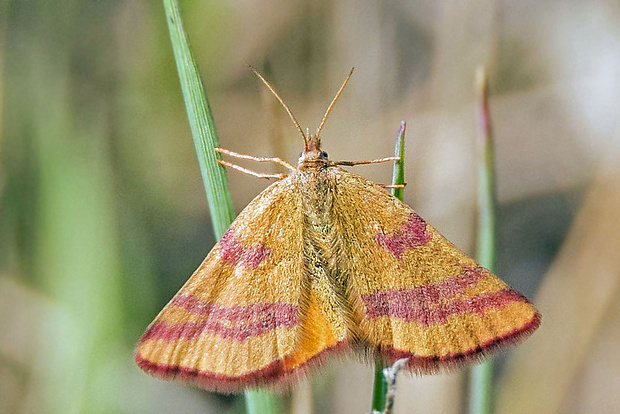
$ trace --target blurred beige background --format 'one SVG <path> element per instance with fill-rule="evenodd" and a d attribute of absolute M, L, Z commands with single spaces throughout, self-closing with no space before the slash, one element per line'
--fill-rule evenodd
<path fill-rule="evenodd" d="M 280 106 L 245 66 L 252 63 L 272 82 L 303 125 L 313 129 L 351 66 L 356 72 L 324 129 L 323 144 L 332 159 L 368 159 L 391 155 L 400 120 L 408 121 L 405 201 L 460 247 L 474 255 L 477 120 L 474 75 L 480 63 L 488 68 L 496 143 L 499 203 L 499 275 L 535 301 L 544 316 L 541 329 L 521 347 L 503 353 L 497 366 L 496 403 L 498 413 L 613 413 L 620 407 L 620 298 L 620 135 L 620 5 L 614 1 L 351 1 L 181 1 L 181 8 L 214 114 L 222 147 L 259 156 L 277 155 L 295 163 L 302 142 Z M 146 326 L 201 261 L 214 242 L 203 189 L 160 2 L 73 0 L 62 2 L 4 0 L 0 10 L 0 413 L 243 413 L 243 401 L 152 379 L 138 370 L 132 359 L 133 346 Z M 335 361 L 287 400 L 287 409 L 294 413 L 366 413 L 370 408 L 373 369 L 354 360 Z M 419 378 L 400 377 L 395 413 L 462 413 L 467 405 L 466 373 Z M 228 174 L 238 211 L 269 183 L 233 172 Z M 359 167 L 356 171 L 379 183 L 390 182 L 391 165 Z"/>

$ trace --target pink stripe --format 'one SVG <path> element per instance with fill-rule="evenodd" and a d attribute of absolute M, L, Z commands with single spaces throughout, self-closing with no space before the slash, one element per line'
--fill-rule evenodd
<path fill-rule="evenodd" d="M 295 314 L 296 306 L 284 303 L 258 303 L 245 306 L 237 306 L 227 307 L 199 299 L 194 295 L 189 294 L 187 295 L 177 295 L 171 300 L 171 305 L 181 307 L 193 314 L 207 316 L 212 319 L 221 320 L 226 320 L 232 322 L 241 322 L 249 320 L 261 320 L 264 318 L 269 318 L 274 314 Z"/>
<path fill-rule="evenodd" d="M 407 250 L 419 246 L 427 244 L 431 237 L 426 230 L 426 223 L 417 213 L 411 213 L 407 222 L 404 223 L 399 230 L 395 231 L 393 235 L 389 237 L 384 231 L 375 236 L 375 242 L 387 250 L 394 254 L 395 257 L 400 260 L 402 255 Z"/>
<path fill-rule="evenodd" d="M 403 319 L 408 322 L 417 322 L 425 326 L 440 324 L 445 323 L 449 316 L 466 313 L 476 313 L 482 316 L 487 310 L 494 309 L 500 309 L 513 302 L 528 302 L 520 293 L 510 289 L 506 289 L 498 291 L 479 295 L 472 298 L 460 299 L 455 300 L 446 304 L 440 304 L 427 301 L 422 301 L 418 299 L 410 302 L 399 302 L 385 303 L 380 306 L 368 307 L 368 301 L 366 314 L 372 318 L 383 316 L 389 316 Z"/>
<path fill-rule="evenodd" d="M 442 299 L 449 299 L 463 293 L 467 288 L 475 286 L 481 278 L 488 274 L 487 270 L 481 267 L 465 267 L 463 273 L 449 277 L 439 282 L 432 284 L 420 286 L 412 289 L 402 289 L 396 290 L 392 289 L 381 291 L 371 294 L 361 295 L 369 312 L 383 312 L 393 307 L 397 308 L 412 303 L 435 303 Z"/>
<path fill-rule="evenodd" d="M 269 304 L 255 304 L 244 307 L 233 307 L 227 308 L 217 305 L 201 302 L 193 296 L 182 296 L 173 300 L 172 304 L 183 307 L 191 312 L 205 316 L 205 320 L 198 322 L 187 322 L 175 324 L 164 321 L 157 322 L 150 326 L 142 338 L 141 342 L 151 339 L 161 339 L 167 342 L 183 339 L 193 340 L 204 332 L 214 333 L 224 338 L 232 338 L 239 341 L 243 341 L 252 336 L 256 336 L 279 327 L 293 327 L 297 322 L 297 306 L 283 303 Z"/>
<path fill-rule="evenodd" d="M 244 246 L 236 235 L 229 228 L 221 238 L 219 242 L 220 248 L 220 257 L 226 262 L 234 266 L 241 265 L 250 269 L 254 269 L 271 254 L 270 250 L 261 243 L 252 248 Z"/>

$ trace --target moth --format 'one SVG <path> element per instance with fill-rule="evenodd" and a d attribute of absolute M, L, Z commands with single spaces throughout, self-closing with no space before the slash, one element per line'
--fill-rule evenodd
<path fill-rule="evenodd" d="M 327 110 L 315 135 L 304 133 L 290 110 L 266 80 L 254 71 L 284 107 L 303 138 L 304 148 L 296 167 L 278 158 L 256 158 L 224 150 L 218 152 L 234 157 L 276 162 L 289 169 L 288 175 L 252 174 L 279 179 L 256 197 L 238 216 L 195 272 L 149 326 L 136 348 L 136 361 L 143 370 L 162 379 L 176 379 L 221 393 L 238 393 L 249 387 L 285 387 L 333 354 L 349 350 L 391 363 L 407 357 L 406 369 L 421 375 L 450 369 L 481 358 L 502 345 L 515 343 L 535 332 L 542 319 L 532 303 L 457 248 L 413 210 L 378 185 L 339 167 L 393 161 L 395 156 L 369 161 L 331 161 L 321 147 L 320 133 L 333 106 L 351 76 L 351 71 Z M 253 173 L 238 166 L 220 160 L 223 165 Z"/>

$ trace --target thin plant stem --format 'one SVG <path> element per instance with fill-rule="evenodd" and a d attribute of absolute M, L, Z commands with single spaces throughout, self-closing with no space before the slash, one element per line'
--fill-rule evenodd
<path fill-rule="evenodd" d="M 225 168 L 216 163 L 219 156 L 214 150 L 219 146 L 219 142 L 210 108 L 187 36 L 184 30 L 177 0 L 163 0 L 172 45 L 183 95 L 202 176 L 206 192 L 207 200 L 215 236 L 219 239 L 234 220 L 235 214 Z M 265 391 L 246 391 L 246 409 L 249 414 L 274 414 L 280 411 L 277 397 Z"/>
<path fill-rule="evenodd" d="M 246 410 L 246 414 L 274 414 L 282 412 L 282 399 L 264 390 L 248 390 L 245 392 Z"/>
<path fill-rule="evenodd" d="M 184 29 L 177 0 L 163 0 L 174 54 L 189 121 L 205 189 L 215 235 L 219 239 L 235 218 L 235 214 L 225 168 L 217 163 L 219 156 L 214 149 L 220 146 L 212 114 L 203 86 L 197 66 Z"/>
<path fill-rule="evenodd" d="M 478 165 L 478 206 L 477 247 L 477 260 L 481 265 L 494 272 L 496 256 L 496 195 L 494 151 L 492 129 L 488 99 L 488 90 L 486 74 L 482 67 L 477 72 L 478 113 L 479 148 Z M 491 414 L 493 410 L 493 360 L 490 359 L 471 369 L 470 383 L 469 414 Z"/>
<path fill-rule="evenodd" d="M 377 359 L 375 367 L 375 372 L 373 388 L 372 407 L 371 412 L 383 412 L 386 401 L 386 396 L 388 389 L 388 385 L 383 374 L 384 365 L 382 359 Z M 400 158 L 394 162 L 392 185 L 400 185 L 405 184 L 404 177 L 404 154 L 405 140 L 406 122 L 402 121 L 398 132 L 395 147 L 395 156 Z M 392 188 L 391 193 L 402 202 L 404 190 L 403 188 Z"/>
<path fill-rule="evenodd" d="M 405 147 L 405 142 L 406 122 L 402 121 L 399 129 L 395 147 L 395 156 L 400 158 L 394 163 L 392 185 L 405 185 L 404 172 L 404 167 L 405 155 L 404 151 Z M 401 188 L 393 188 L 392 193 L 395 197 L 402 201 L 404 196 L 404 188 L 400 187 Z"/>
<path fill-rule="evenodd" d="M 386 382 L 383 374 L 384 364 L 381 359 L 377 359 L 375 364 L 374 381 L 373 387 L 372 406 L 372 412 L 382 410 L 385 405 L 385 402 L 387 390 L 387 382 Z"/>

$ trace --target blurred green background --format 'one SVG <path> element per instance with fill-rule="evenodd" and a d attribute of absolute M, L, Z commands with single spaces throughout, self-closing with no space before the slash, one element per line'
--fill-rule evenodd
<path fill-rule="evenodd" d="M 535 301 L 543 315 L 543 327 L 521 347 L 503 354 L 497 369 L 496 397 L 497 413 L 612 413 L 620 407 L 620 298 L 620 126 L 620 7 L 617 1 L 369 1 L 184 1 L 180 3 L 224 148 L 259 156 L 279 156 L 295 163 L 302 142 L 276 101 L 245 66 L 249 62 L 265 73 L 304 125 L 314 129 L 349 68 L 355 65 L 356 72 L 325 128 L 322 143 L 332 159 L 366 159 L 390 156 L 400 120 L 408 120 L 406 201 L 461 248 L 473 254 L 476 189 L 476 115 L 475 68 L 484 63 L 489 73 L 496 144 L 499 200 L 499 275 Z M 242 412 L 243 401 L 157 380 L 142 373 L 133 362 L 133 347 L 147 325 L 200 263 L 214 241 L 161 3 L 141 0 L 113 1 L 77 0 L 59 2 L 1 0 L 0 9 L 0 413 L 155 413 Z M 315 398 L 310 397 L 308 382 L 298 387 L 286 404 L 294 414 L 316 412 L 363 413 L 369 411 L 373 371 L 369 366 L 347 359 L 333 362 L 311 381 Z M 467 404 L 466 375 L 462 373 L 421 378 L 401 377 L 395 412 L 460 413 Z M 237 212 L 268 183 L 232 172 L 229 176 Z M 356 171 L 381 184 L 391 181 L 391 165 L 360 167 Z"/>

